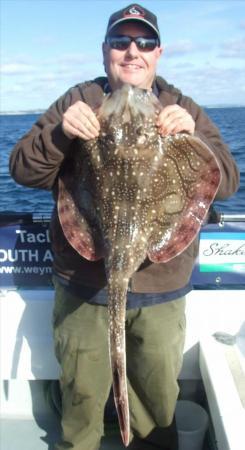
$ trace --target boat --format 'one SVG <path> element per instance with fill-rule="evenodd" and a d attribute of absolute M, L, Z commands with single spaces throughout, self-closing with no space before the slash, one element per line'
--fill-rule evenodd
<path fill-rule="evenodd" d="M 52 333 L 52 314 L 54 294 L 52 283 L 52 258 L 49 235 L 50 215 L 8 212 L 0 214 L 0 350 L 1 442 L 3 450 L 51 450 L 60 432 L 60 422 L 61 400 L 59 388 L 59 367 L 54 355 Z M 201 406 L 207 413 L 209 421 L 202 448 L 206 450 L 243 450 L 245 441 L 245 259 L 245 215 L 227 215 L 214 213 L 210 215 L 212 220 L 201 228 L 199 253 L 192 275 L 193 290 L 187 295 L 187 331 L 183 366 L 179 377 L 180 393 L 179 401 L 190 401 Z M 121 450 L 125 448 L 121 441 L 117 424 L 115 410 L 110 395 L 105 413 L 105 436 L 102 440 L 101 450 Z"/>

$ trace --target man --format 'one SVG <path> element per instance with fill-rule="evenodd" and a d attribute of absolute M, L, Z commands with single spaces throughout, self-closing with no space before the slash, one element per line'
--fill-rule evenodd
<path fill-rule="evenodd" d="M 235 164 L 217 129 L 201 109 L 190 99 L 156 75 L 157 64 L 163 51 L 160 42 L 160 35 L 155 15 L 139 5 L 130 5 L 110 16 L 103 47 L 104 65 L 107 77 L 77 85 L 56 101 L 14 148 L 10 161 L 11 172 L 16 181 L 27 186 L 53 190 L 54 198 L 57 199 L 57 182 L 60 171 L 69 171 L 69 162 L 81 141 L 96 138 L 100 132 L 100 125 L 93 111 L 102 101 L 105 94 L 118 88 L 126 83 L 146 89 L 152 89 L 164 107 L 156 120 L 159 133 L 164 136 L 184 131 L 199 136 L 213 151 L 218 159 L 222 175 L 222 181 L 217 194 L 218 199 L 227 198 L 235 192 L 238 186 L 238 172 Z M 186 251 L 166 264 L 152 264 L 147 260 L 132 277 L 128 297 L 126 323 L 128 379 L 132 441 L 129 448 L 137 450 L 152 449 L 177 450 L 178 446 L 174 415 L 178 391 L 177 379 L 181 368 L 185 331 L 185 294 L 191 289 L 189 281 L 198 246 L 196 240 Z M 99 449 L 103 428 L 104 407 L 109 394 L 111 383 L 107 336 L 106 279 L 103 261 L 89 262 L 81 257 L 70 247 L 63 234 L 55 209 L 51 225 L 51 233 L 54 256 L 54 279 L 56 294 L 54 313 L 54 331 L 56 355 L 61 365 L 62 417 L 63 440 L 55 449 L 94 450 Z"/>

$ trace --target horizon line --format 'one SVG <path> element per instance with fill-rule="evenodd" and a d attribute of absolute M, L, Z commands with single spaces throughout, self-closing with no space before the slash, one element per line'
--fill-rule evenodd
<path fill-rule="evenodd" d="M 32 108 L 34 109 L 20 110 L 6 110 L 0 111 L 0 115 L 16 115 L 35 114 L 41 114 L 45 113 L 48 109 L 38 108 Z M 236 108 L 245 107 L 245 104 L 227 103 L 221 104 L 217 104 L 213 104 L 203 105 L 199 105 L 203 108 L 221 108 L 219 109 L 226 108 Z"/>

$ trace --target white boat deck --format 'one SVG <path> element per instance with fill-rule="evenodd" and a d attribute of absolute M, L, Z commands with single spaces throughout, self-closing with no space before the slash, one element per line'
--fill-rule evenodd
<path fill-rule="evenodd" d="M 1 450 L 52 450 L 59 433 L 57 421 L 52 411 L 48 411 L 43 386 L 46 380 L 58 380 L 59 369 L 54 357 L 52 347 L 51 320 L 53 294 L 51 290 L 35 291 L 3 291 L 0 300 L 0 312 L 1 320 L 0 327 L 1 381 L 0 393 L 1 403 Z M 235 335 L 244 328 L 245 309 L 244 290 L 229 290 L 206 291 L 200 290 L 191 292 L 187 297 L 187 333 L 183 366 L 179 381 L 197 382 L 203 378 L 215 432 L 218 450 L 243 450 L 245 441 L 244 428 L 244 410 L 241 404 L 227 361 L 221 366 L 221 359 L 213 349 L 221 344 L 214 342 L 213 334 L 220 331 Z M 124 450 L 119 434 L 111 431 L 102 441 L 101 450 Z M 242 368 L 244 361 L 244 346 L 240 346 L 239 360 Z M 11 316 L 11 326 L 8 324 Z M 210 395 L 215 391 L 215 396 Z"/>
<path fill-rule="evenodd" d="M 57 440 L 59 435 L 59 428 L 56 419 L 51 417 L 48 419 L 44 420 L 39 423 L 35 420 L 30 418 L 28 419 L 21 418 L 15 419 L 2 419 L 0 425 L 0 446 L 1 450 L 54 450 L 54 444 Z M 118 433 L 115 432 L 103 438 L 101 443 L 100 450 L 125 450 L 125 448 Z"/>
<path fill-rule="evenodd" d="M 218 450 L 244 450 L 245 444 L 245 346 L 245 330 L 242 329 L 233 344 L 219 342 L 212 336 L 207 337 L 200 342 L 200 368 L 208 400 L 210 412 L 215 432 L 217 442 Z"/>

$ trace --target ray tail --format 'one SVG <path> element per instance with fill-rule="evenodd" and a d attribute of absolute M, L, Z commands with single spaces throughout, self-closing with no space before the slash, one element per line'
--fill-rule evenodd
<path fill-rule="evenodd" d="M 114 281 L 109 283 L 108 288 L 109 327 L 109 343 L 110 355 L 112 374 L 113 386 L 114 400 L 117 412 L 121 435 L 124 445 L 128 447 L 130 435 L 130 429 L 129 410 L 127 384 L 126 365 L 125 329 L 125 311 L 126 295 L 127 289 L 121 286 L 119 282 Z"/>

